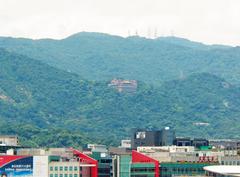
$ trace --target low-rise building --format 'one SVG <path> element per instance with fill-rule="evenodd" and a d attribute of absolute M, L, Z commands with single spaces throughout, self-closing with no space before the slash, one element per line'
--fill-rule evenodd
<path fill-rule="evenodd" d="M 69 151 L 68 149 L 65 153 L 67 154 L 62 153 L 61 155 L 46 155 L 47 153 L 41 149 L 30 150 L 26 151 L 26 149 L 18 152 L 20 153 L 29 155 L 6 155 L 0 156 L 0 175 L 6 175 L 12 177 L 71 177 L 98 177 L 98 165 L 97 161 L 86 155 L 76 150 L 70 149 L 72 153 L 71 159 L 68 155 Z M 34 155 L 30 155 L 31 151 Z M 55 152 L 58 152 L 55 148 Z"/>

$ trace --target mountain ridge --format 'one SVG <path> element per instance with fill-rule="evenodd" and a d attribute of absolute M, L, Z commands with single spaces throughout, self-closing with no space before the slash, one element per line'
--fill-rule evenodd
<path fill-rule="evenodd" d="M 207 73 L 197 73 L 191 76 L 162 83 L 161 86 L 154 86 L 138 81 L 138 88 L 135 94 L 126 94 L 117 92 L 116 90 L 108 87 L 108 82 L 87 81 L 76 74 L 57 69 L 44 63 L 28 57 L 8 52 L 5 50 L 0 50 L 0 87 L 4 95 L 15 101 L 13 102 L 6 102 L 0 98 L 0 133 L 15 133 L 19 135 L 22 141 L 34 146 L 78 146 L 87 143 L 105 143 L 109 145 L 117 145 L 120 139 L 129 136 L 131 128 L 160 128 L 166 126 L 170 126 L 176 130 L 178 136 L 187 136 L 219 138 L 239 138 L 237 133 L 240 127 L 234 122 L 239 122 L 240 112 L 240 102 L 238 98 L 240 97 L 240 89 L 234 85 L 217 76 Z M 210 123 L 208 127 L 195 126 L 195 122 L 205 122 Z M 217 130 L 216 127 L 223 127 Z M 57 138 L 62 140 L 57 142 Z"/>
<path fill-rule="evenodd" d="M 136 37 L 125 38 L 112 35 L 85 32 L 76 34 L 64 39 L 60 40 L 43 39 L 39 40 L 4 38 L 0 38 L 0 47 L 4 48 L 9 51 L 28 56 L 34 59 L 39 60 L 54 67 L 77 74 L 88 80 L 107 81 L 115 77 L 140 80 L 149 84 L 158 85 L 169 80 L 177 79 L 183 76 L 188 76 L 194 73 L 198 73 L 207 72 L 221 77 L 234 84 L 240 85 L 239 79 L 240 75 L 238 69 L 240 66 L 240 47 L 218 46 L 212 46 L 194 42 L 185 39 L 170 37 L 155 39 L 148 39 L 135 36 Z"/>

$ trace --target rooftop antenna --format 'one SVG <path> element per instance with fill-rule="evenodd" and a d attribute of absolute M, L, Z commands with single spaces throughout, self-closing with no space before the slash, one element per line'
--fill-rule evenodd
<path fill-rule="evenodd" d="M 151 31 L 149 27 L 148 28 L 148 36 L 147 36 L 150 40 L 151 36 Z"/>
<path fill-rule="evenodd" d="M 135 34 L 137 36 L 139 36 L 138 33 L 137 29 L 136 31 Z"/>
<path fill-rule="evenodd" d="M 132 36 L 131 35 L 131 33 L 129 29 L 128 31 L 128 37 Z"/>
<path fill-rule="evenodd" d="M 158 39 L 158 33 L 157 28 L 155 28 L 154 35 L 155 40 L 157 37 Z"/>

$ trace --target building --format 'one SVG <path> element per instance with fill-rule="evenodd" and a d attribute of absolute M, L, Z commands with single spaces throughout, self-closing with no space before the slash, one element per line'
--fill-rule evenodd
<path fill-rule="evenodd" d="M 209 140 L 209 143 L 210 145 L 219 149 L 226 149 L 230 150 L 235 149 L 240 149 L 240 140 L 230 139 L 216 139 L 214 140 Z"/>
<path fill-rule="evenodd" d="M 108 86 L 114 88 L 119 92 L 133 93 L 137 91 L 138 84 L 136 80 L 124 80 L 118 79 L 114 79 L 111 81 L 112 82 L 108 84 Z"/>
<path fill-rule="evenodd" d="M 174 139 L 174 143 L 173 144 L 177 146 L 191 146 L 191 138 L 188 138 L 178 137 Z"/>
<path fill-rule="evenodd" d="M 50 152 L 43 154 L 44 151 L 40 150 L 39 151 L 35 149 L 36 150 L 22 151 L 18 151 L 21 153 L 28 153 L 28 155 L 6 155 L 0 156 L 0 176 L 4 174 L 11 177 L 70 177 L 98 177 L 98 162 L 90 157 L 78 151 L 73 149 L 67 149 L 66 154 L 62 153 L 62 155 L 46 155 Z M 69 151 L 73 152 L 71 156 L 68 155 Z M 32 151 L 35 155 L 31 155 L 30 154 Z M 63 152 L 63 151 L 60 150 L 56 153 Z M 42 154 L 38 155 L 35 154 Z"/>
<path fill-rule="evenodd" d="M 98 161 L 98 177 L 115 177 L 116 175 L 116 156 L 111 156 L 107 153 L 96 152 L 92 152 L 91 157 Z"/>
<path fill-rule="evenodd" d="M 131 140 L 121 140 L 121 146 L 119 147 L 126 148 L 131 148 Z"/>
<path fill-rule="evenodd" d="M 132 133 L 131 144 L 132 149 L 137 149 L 137 147 L 142 146 L 160 146 L 160 131 L 150 130 L 138 129 L 134 129 Z"/>
<path fill-rule="evenodd" d="M 14 135 L 0 135 L 0 154 L 6 154 L 8 150 L 13 149 L 14 153 L 18 148 L 20 148 L 18 137 Z"/>
<path fill-rule="evenodd" d="M 6 146 L 19 146 L 19 143 L 18 136 L 14 135 L 0 135 L 0 145 L 3 146 L 3 145 Z"/>
<path fill-rule="evenodd" d="M 199 148 L 209 146 L 209 141 L 205 139 L 199 138 L 193 138 L 195 139 L 187 138 L 178 137 L 174 139 L 174 143 L 173 144 L 177 146 L 195 146 L 193 147 Z"/>
<path fill-rule="evenodd" d="M 107 153 L 108 151 L 106 145 L 92 144 L 88 144 L 87 147 L 91 152 L 98 152 Z"/>
<path fill-rule="evenodd" d="M 175 131 L 170 129 L 169 127 L 165 127 L 164 129 L 160 130 L 155 130 L 137 129 L 133 129 L 132 132 L 131 141 L 131 145 L 132 149 L 137 149 L 137 147 L 142 146 L 159 146 L 172 145 L 175 138 Z"/>
<path fill-rule="evenodd" d="M 177 162 L 171 162 L 167 163 L 164 162 L 160 163 L 160 177 L 168 177 L 185 176 L 205 176 L 205 172 L 204 167 L 210 165 L 210 163 L 199 163 L 183 162 L 185 163 Z"/>
<path fill-rule="evenodd" d="M 193 146 L 197 148 L 206 147 L 210 146 L 209 145 L 209 141 L 207 139 L 199 138 L 195 138 L 191 140 L 191 146 Z"/>
<path fill-rule="evenodd" d="M 151 146 L 153 147 L 145 146 L 139 147 L 138 146 L 137 151 L 142 153 L 146 153 L 150 152 L 148 153 L 163 152 L 168 152 L 172 153 L 181 152 L 185 153 L 188 152 L 194 152 L 195 150 L 196 149 L 192 146 L 178 146 L 172 145 L 174 146 Z"/>
<path fill-rule="evenodd" d="M 169 146 L 173 145 L 174 139 L 176 138 L 175 135 L 175 131 L 171 130 L 169 127 L 165 127 L 165 128 L 161 130 L 161 134 L 160 137 L 161 135 L 160 141 L 160 145 L 163 146 Z"/>
<path fill-rule="evenodd" d="M 206 176 L 217 177 L 225 177 L 223 176 L 230 177 L 239 177 L 240 175 L 240 170 L 239 166 L 229 166 L 221 165 L 218 165 L 214 166 L 208 166 L 204 167 L 204 169 L 206 172 Z"/>
<path fill-rule="evenodd" d="M 225 155 L 219 158 L 219 164 L 224 165 L 230 165 L 239 166 L 240 169 L 240 156 L 239 155 L 231 156 L 225 156 Z"/>
<path fill-rule="evenodd" d="M 118 156 L 117 161 L 118 166 L 117 177 L 137 177 L 141 176 L 148 177 L 159 177 L 159 163 L 158 161 L 147 156 L 136 151 L 132 151 L 132 154 L 130 155 L 122 155 Z"/>

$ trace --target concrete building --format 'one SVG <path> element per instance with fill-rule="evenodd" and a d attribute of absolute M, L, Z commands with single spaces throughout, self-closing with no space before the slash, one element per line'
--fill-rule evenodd
<path fill-rule="evenodd" d="M 87 147 L 90 151 L 94 152 L 98 152 L 107 153 L 108 151 L 106 145 L 92 144 L 88 144 Z"/>
<path fill-rule="evenodd" d="M 24 151 L 20 151 L 20 153 L 28 153 L 28 155 L 8 155 L 0 156 L 0 176 L 4 174 L 11 177 L 70 177 L 98 177 L 98 162 L 90 157 L 76 150 L 71 149 L 72 154 L 71 158 L 67 158 L 70 156 L 64 154 L 60 155 L 49 155 L 43 154 L 44 150 L 43 152 L 41 148 L 38 152 L 35 148 L 35 150 Z M 40 155 L 30 155 L 30 152 L 32 152 L 35 154 L 42 154 Z M 66 154 L 70 152 L 66 151 Z"/>
<path fill-rule="evenodd" d="M 18 137 L 14 135 L 0 135 L 0 154 L 6 154 L 8 150 L 12 149 L 15 152 L 16 149 L 20 148 Z"/>
<path fill-rule="evenodd" d="M 0 145 L 9 146 L 19 146 L 19 143 L 18 136 L 14 135 L 0 135 Z"/>
<path fill-rule="evenodd" d="M 219 164 L 224 165 L 232 165 L 239 166 L 240 169 L 240 156 L 236 155 L 237 156 L 223 156 L 219 158 Z"/>
<path fill-rule="evenodd" d="M 112 82 L 108 84 L 108 86 L 113 88 L 117 90 L 119 92 L 133 93 L 137 91 L 138 84 L 136 80 L 124 80 L 118 79 L 114 79 L 111 81 Z"/>
<path fill-rule="evenodd" d="M 128 176 L 135 177 L 141 176 L 148 177 L 159 177 L 159 163 L 158 161 L 136 151 L 132 151 L 132 154 L 130 155 L 122 155 L 118 156 L 117 161 L 118 166 L 117 169 L 118 169 L 117 173 L 117 177 L 130 177 Z"/>
<path fill-rule="evenodd" d="M 121 146 L 119 147 L 126 148 L 131 148 L 131 140 L 121 140 Z"/>
<path fill-rule="evenodd" d="M 146 146 L 138 147 L 137 150 L 139 152 L 145 153 L 146 152 L 159 152 L 163 151 L 172 153 L 177 152 L 194 152 L 195 150 L 196 149 L 192 146 L 177 146 L 173 145 L 173 146 Z"/>

